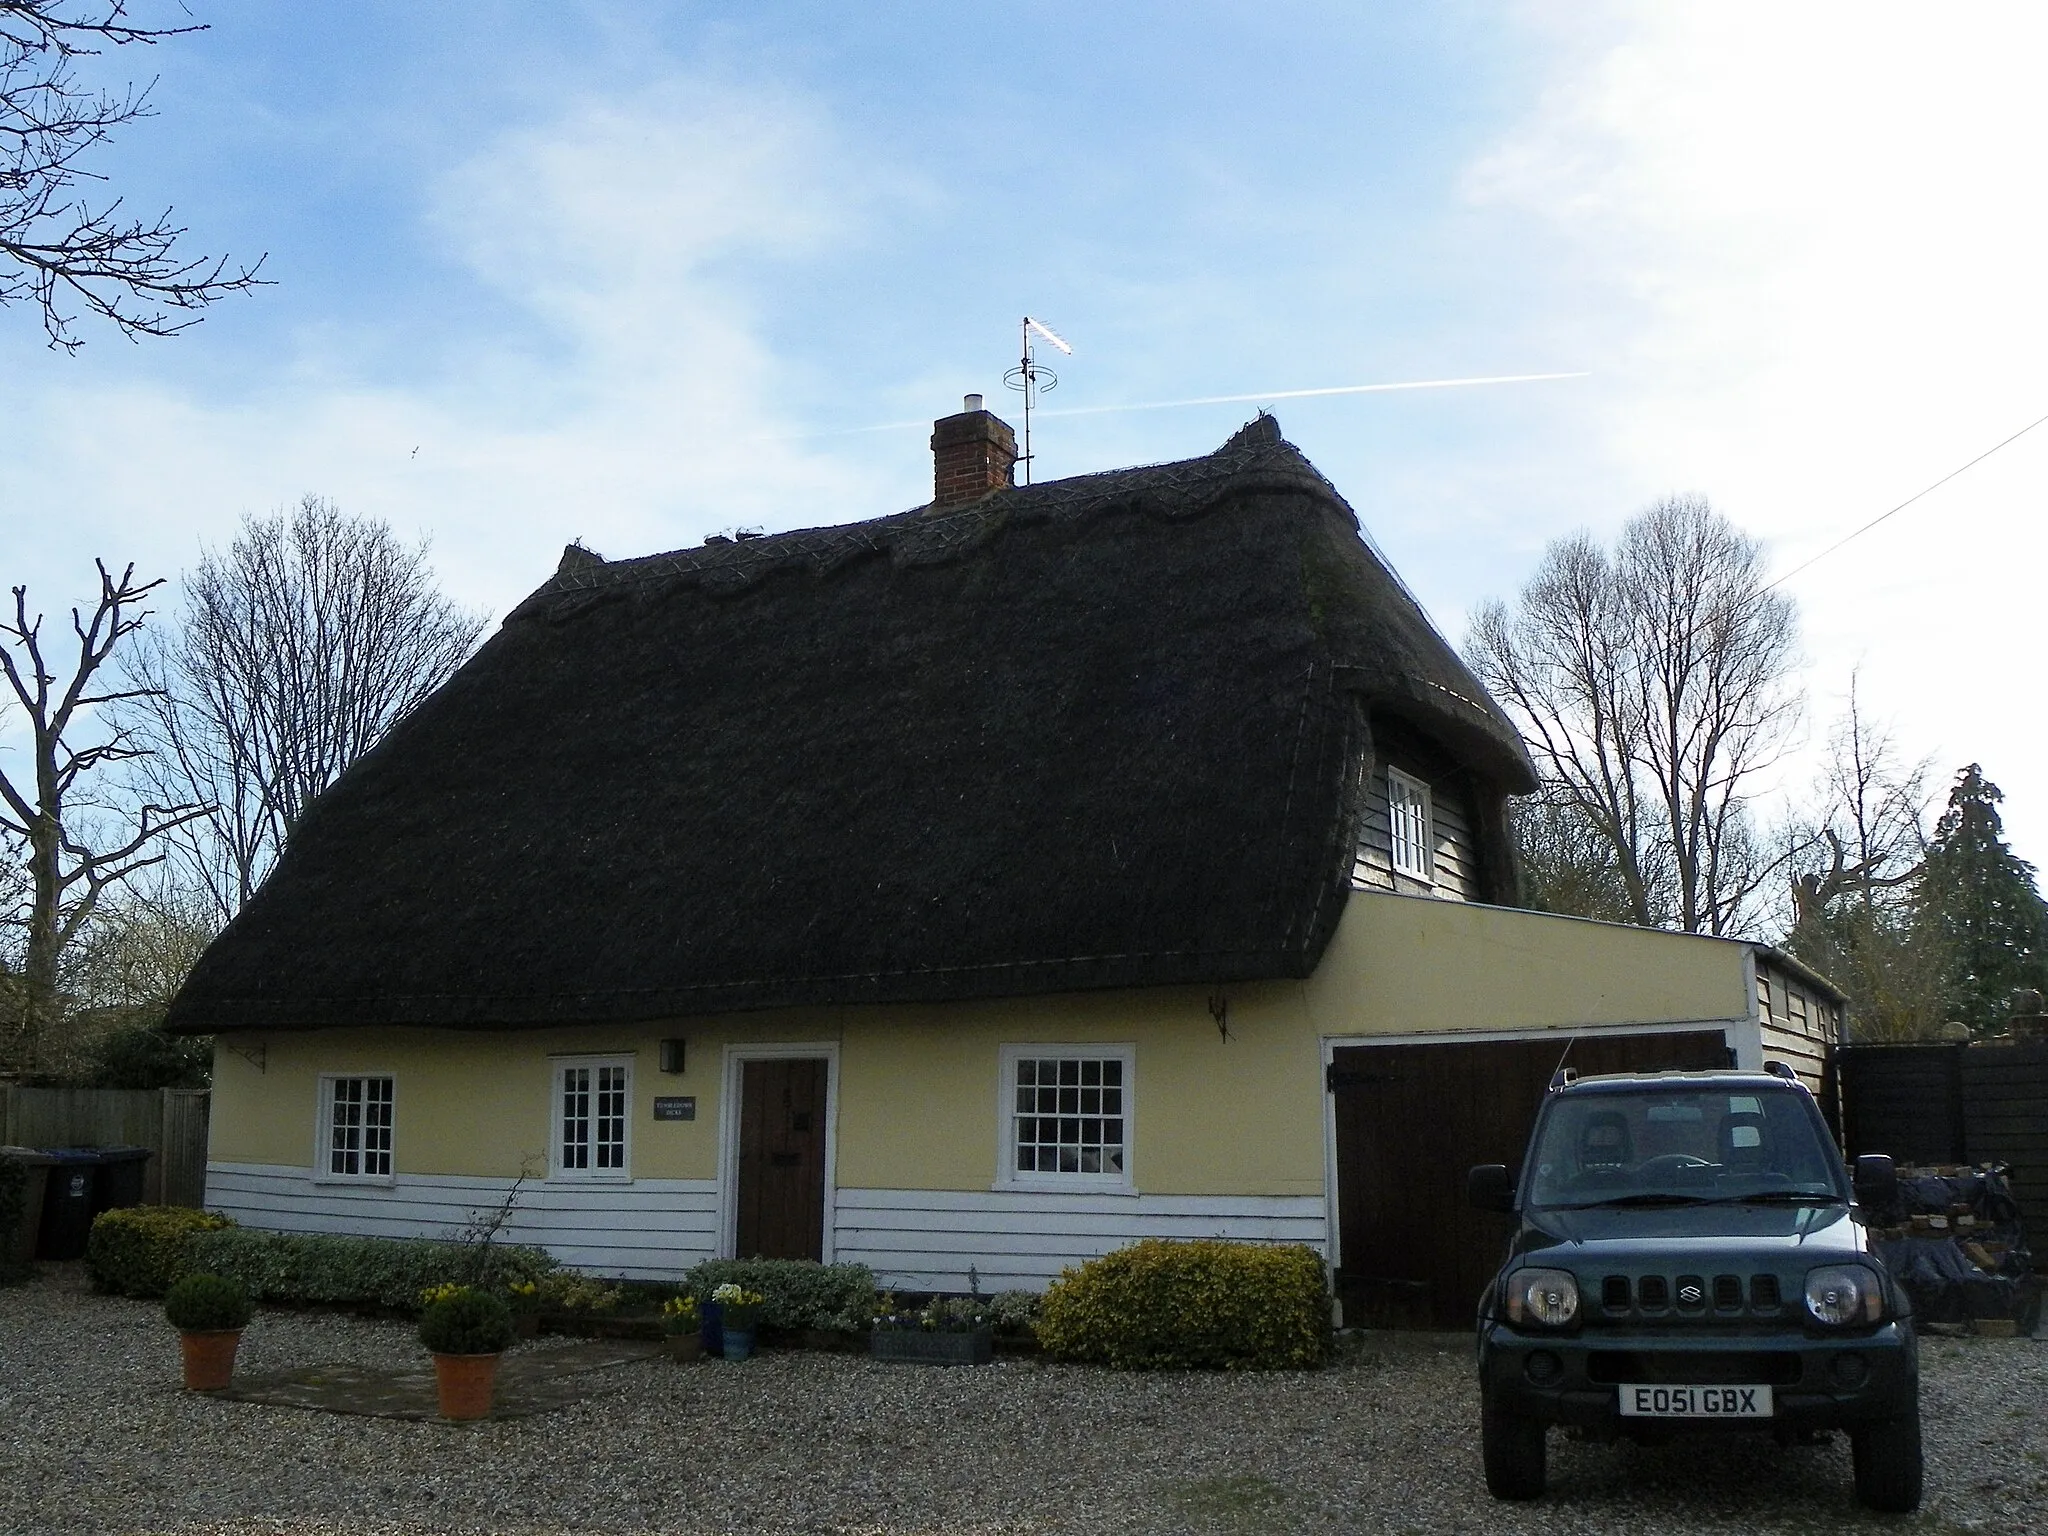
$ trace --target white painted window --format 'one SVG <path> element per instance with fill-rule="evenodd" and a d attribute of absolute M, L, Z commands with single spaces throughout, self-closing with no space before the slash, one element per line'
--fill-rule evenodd
<path fill-rule="evenodd" d="M 623 1180 L 630 1177 L 631 1057 L 557 1059 L 554 1072 L 551 1175 L 564 1179 Z"/>
<path fill-rule="evenodd" d="M 390 1075 L 323 1075 L 320 1080 L 319 1150 L 318 1177 L 334 1180 L 354 1179 L 388 1181 L 393 1177 L 393 1144 L 395 1081 Z"/>
<path fill-rule="evenodd" d="M 1773 1021 L 1771 983 L 1767 974 L 1759 972 L 1757 979 L 1757 993 L 1760 1021 L 1767 1025 Z"/>
<path fill-rule="evenodd" d="M 1127 1046 L 1014 1045 L 1003 1047 L 1002 1183 L 1015 1185 L 1129 1188 L 1134 1050 Z"/>
<path fill-rule="evenodd" d="M 1433 880 L 1433 835 L 1430 790 L 1426 783 L 1390 767 L 1387 772 L 1392 865 L 1397 872 L 1425 881 Z"/>

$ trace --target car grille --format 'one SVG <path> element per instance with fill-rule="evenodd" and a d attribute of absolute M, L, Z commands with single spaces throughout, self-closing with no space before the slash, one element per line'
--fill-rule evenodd
<path fill-rule="evenodd" d="M 1599 1286 L 1601 1312 L 1612 1319 L 1633 1315 L 1732 1320 L 1777 1315 L 1784 1305 L 1778 1278 L 1771 1274 L 1757 1274 L 1746 1277 L 1735 1274 L 1652 1276 L 1607 1275 Z"/>
<path fill-rule="evenodd" d="M 1587 1356 L 1588 1381 L 1602 1385 L 1629 1383 L 1658 1384 L 1765 1384 L 1780 1386 L 1798 1383 L 1802 1374 L 1802 1357 L 1795 1351 L 1647 1351 L 1593 1350 Z"/>

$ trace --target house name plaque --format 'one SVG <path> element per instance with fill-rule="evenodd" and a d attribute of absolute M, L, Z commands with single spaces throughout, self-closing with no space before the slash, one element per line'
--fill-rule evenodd
<path fill-rule="evenodd" d="M 696 1100 L 694 1096 L 659 1096 L 653 1099 L 653 1116 L 656 1121 L 693 1121 L 696 1117 Z"/>

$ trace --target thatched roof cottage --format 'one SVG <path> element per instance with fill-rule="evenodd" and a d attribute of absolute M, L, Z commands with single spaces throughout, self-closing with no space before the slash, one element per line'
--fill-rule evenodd
<path fill-rule="evenodd" d="M 934 504 L 895 516 L 610 562 L 576 546 L 467 665 L 313 806 L 270 879 L 201 961 L 171 1012 L 171 1028 L 220 1037 L 208 1201 L 255 1224 L 396 1233 L 448 1231 L 527 1172 L 514 1229 L 599 1272 L 666 1276 L 713 1252 L 861 1259 L 898 1287 L 1040 1285 L 1067 1262 L 1144 1234 L 1223 1234 L 1314 1242 L 1364 1280 L 1387 1268 L 1358 1176 L 1347 1053 L 1373 1042 L 1534 1040 L 1553 1059 L 1558 1029 L 1639 1042 L 1633 1061 L 1759 1050 L 1746 948 L 1518 913 L 1504 807 L 1534 781 L 1518 736 L 1361 531 L 1339 492 L 1262 416 L 1205 457 L 1018 488 L 1010 429 L 973 401 L 935 426 Z M 1472 1060 L 1505 1102 L 1523 1090 L 1498 1048 Z"/>

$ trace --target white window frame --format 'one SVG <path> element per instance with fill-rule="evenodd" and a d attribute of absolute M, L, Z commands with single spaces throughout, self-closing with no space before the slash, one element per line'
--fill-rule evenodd
<path fill-rule="evenodd" d="M 1434 884 L 1434 831 L 1431 792 L 1428 783 L 1390 766 L 1386 771 L 1390 862 L 1396 873 Z M 1419 808 L 1419 829 L 1414 825 L 1415 811 L 1409 808 Z M 1413 856 L 1404 863 L 1404 845 Z M 1410 823 L 1404 836 L 1404 821 Z"/>
<path fill-rule="evenodd" d="M 313 1178 L 316 1183 L 389 1186 L 395 1182 L 396 1118 L 396 1074 L 388 1071 L 321 1072 L 318 1078 Z M 388 1084 L 391 1122 L 388 1128 L 388 1144 L 381 1153 L 388 1167 L 379 1172 L 358 1172 L 334 1171 L 332 1167 L 335 1097 L 336 1084 L 348 1082 L 370 1083 L 380 1081 Z M 356 1151 L 359 1158 L 371 1155 L 359 1141 Z"/>
<path fill-rule="evenodd" d="M 550 1179 L 568 1182 L 614 1183 L 632 1181 L 632 1128 L 634 1120 L 634 1056 L 630 1054 L 553 1056 L 549 1102 L 548 1142 Z M 594 1098 L 599 1091 L 598 1073 L 607 1069 L 622 1070 L 625 1075 L 620 1144 L 621 1166 L 613 1168 L 567 1166 L 564 1156 L 565 1091 L 570 1072 L 589 1071 L 592 1075 L 589 1091 Z M 591 1104 L 589 1118 L 597 1120 L 598 1105 Z M 594 1154 L 598 1145 L 593 1138 L 590 1148 Z"/>
<path fill-rule="evenodd" d="M 1053 1042 L 1006 1043 L 1000 1048 L 997 1103 L 997 1162 L 994 1189 L 1005 1191 L 1035 1190 L 1048 1192 L 1136 1194 L 1134 1179 L 1135 1153 L 1135 1045 L 1128 1043 Z M 1017 1100 L 1019 1061 L 1062 1058 L 1114 1060 L 1121 1064 L 1122 1171 L 1101 1173 L 1021 1171 L 1016 1166 L 1016 1123 L 1020 1115 Z"/>

